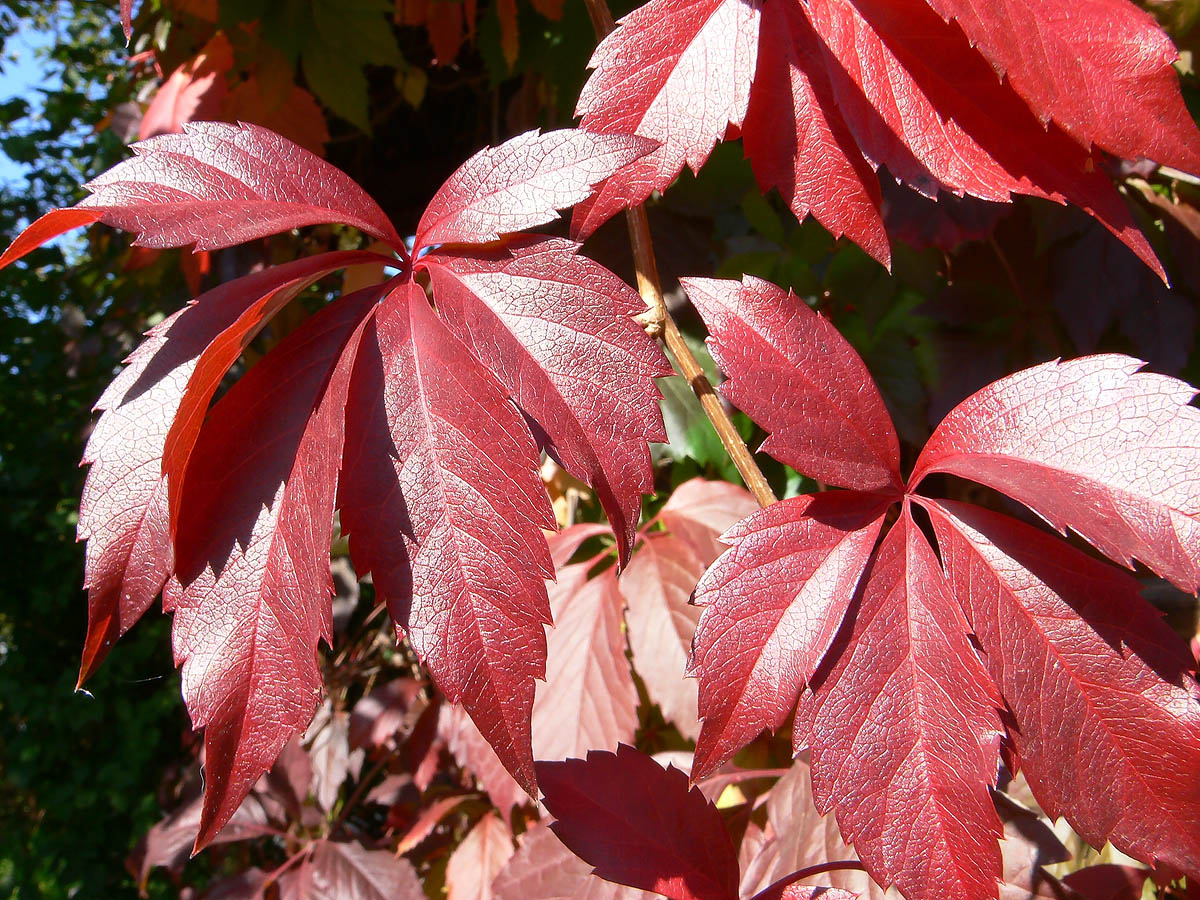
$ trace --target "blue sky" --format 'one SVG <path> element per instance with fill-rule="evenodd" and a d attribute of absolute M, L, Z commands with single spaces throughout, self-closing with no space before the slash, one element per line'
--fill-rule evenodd
<path fill-rule="evenodd" d="M 46 47 L 53 39 L 53 33 L 35 31 L 30 28 L 23 28 L 9 40 L 4 48 L 4 54 L 0 62 L 0 102 L 16 96 L 32 98 L 39 87 L 49 86 L 51 82 L 45 71 L 44 61 L 38 58 L 37 49 Z M 0 152 L 0 181 L 8 182 L 21 181 L 28 167 L 15 164 Z"/>

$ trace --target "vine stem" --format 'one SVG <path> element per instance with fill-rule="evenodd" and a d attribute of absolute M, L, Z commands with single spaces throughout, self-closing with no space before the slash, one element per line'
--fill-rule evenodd
<path fill-rule="evenodd" d="M 760 505 L 764 507 L 776 502 L 777 498 L 722 404 L 719 397 L 695 358 L 666 307 L 661 288 L 645 206 L 639 204 L 626 212 L 637 277 L 639 292 L 649 307 L 647 313 L 639 318 L 653 336 L 660 336 L 675 360 L 677 368 L 692 389 L 747 487 Z M 602 39 L 614 30 L 615 23 L 606 0 L 586 0 L 586 5 L 598 38 Z"/>
<path fill-rule="evenodd" d="M 773 898 L 782 897 L 784 889 L 792 884 L 807 878 L 836 871 L 850 870 L 857 871 L 866 871 L 860 860 L 842 860 L 818 864 L 805 868 L 784 877 L 771 884 L 754 896 L 753 900 L 773 900 Z"/>

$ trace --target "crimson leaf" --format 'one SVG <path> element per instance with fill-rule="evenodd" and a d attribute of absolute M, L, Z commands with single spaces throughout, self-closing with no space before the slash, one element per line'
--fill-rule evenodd
<path fill-rule="evenodd" d="M 415 265 L 380 208 L 345 176 L 278 136 L 256 126 L 203 123 L 140 144 L 136 156 L 92 182 L 93 195 L 76 208 L 54 211 L 31 225 L 0 258 L 4 266 L 69 227 L 99 221 L 138 232 L 143 245 L 218 247 L 319 221 L 347 223 L 390 245 L 400 259 L 369 253 L 328 254 L 250 276 L 204 296 L 155 332 L 102 402 L 107 411 L 88 454 L 94 471 L 80 529 L 89 540 L 92 619 L 82 675 L 90 673 L 114 639 L 143 611 L 168 576 L 165 607 L 175 612 L 174 644 L 194 725 L 206 729 L 207 787 L 197 848 L 211 840 L 282 746 L 307 725 L 320 698 L 317 641 L 332 639 L 328 557 L 335 498 L 361 574 L 370 571 L 395 618 L 448 697 L 463 700 L 509 771 L 535 792 L 530 723 L 535 681 L 545 670 L 546 579 L 554 573 L 542 529 L 555 525 L 538 471 L 536 432 L 604 497 L 628 553 L 642 492 L 652 485 L 647 441 L 663 437 L 652 378 L 669 370 L 661 352 L 630 318 L 641 306 L 633 292 L 566 242 L 525 240 L 469 251 L 464 242 L 492 242 L 502 231 L 537 224 L 655 145 L 638 137 L 562 132 L 531 134 L 477 156 L 453 175 L 424 218 Z M 391 265 L 400 272 L 384 285 L 340 299 L 272 351 L 205 414 L 218 385 L 247 342 L 284 303 L 321 275 L 356 261 Z M 623 425 L 604 431 L 574 370 L 589 351 L 600 354 L 589 374 L 605 378 L 600 409 Z M 436 314 L 414 276 L 432 274 Z M 431 255 L 423 241 L 454 242 L 459 247 Z"/>
<path fill-rule="evenodd" d="M 1001 867 L 995 843 L 999 828 L 985 789 L 995 784 L 998 740 L 1005 732 L 1042 808 L 1071 821 L 1096 846 L 1108 841 L 1151 864 L 1162 860 L 1194 876 L 1200 863 L 1193 823 L 1200 814 L 1200 794 L 1190 774 L 1200 762 L 1200 695 L 1188 650 L 1138 594 L 1139 584 L 1120 571 L 1008 517 L 917 495 L 914 490 L 928 472 L 943 471 L 978 479 L 1021 499 L 1055 525 L 1070 525 L 1119 562 L 1140 558 L 1193 589 L 1200 543 L 1191 513 L 1198 501 L 1190 487 L 1200 443 L 1189 385 L 1137 371 L 1141 364 L 1125 357 L 1099 356 L 1035 367 L 985 388 L 950 413 L 922 453 L 907 487 L 882 494 L 854 490 L 794 498 L 752 515 L 725 535 L 733 545 L 702 578 L 695 599 L 704 604 L 691 664 L 700 681 L 702 724 L 693 776 L 702 777 L 765 727 L 779 727 L 792 700 L 801 695 L 793 739 L 812 751 L 814 793 L 820 806 L 830 808 L 876 882 L 897 885 L 909 898 L 995 898 Z M 867 422 L 880 419 L 878 393 L 847 343 L 796 300 L 770 284 L 689 282 L 722 364 L 732 368 L 726 394 L 774 432 L 765 447 L 782 460 L 797 460 L 811 476 L 829 470 L 830 459 L 810 454 L 814 437 L 851 418 L 857 401 Z M 812 427 L 776 414 L 771 401 L 781 383 L 800 384 L 808 396 L 845 398 L 837 417 L 816 417 Z M 857 439 L 834 457 L 842 471 L 885 472 L 876 441 Z M 862 535 L 835 578 L 814 578 L 812 572 L 849 535 Z M 901 498 L 904 507 L 859 580 L 886 507 Z M 942 566 L 910 514 L 913 502 L 925 506 L 933 520 Z M 773 627 L 790 597 L 803 596 L 800 626 Z M 826 509 L 864 510 L 856 523 L 813 512 Z M 1146 728 L 1165 736 L 1166 750 L 1150 749 Z"/>
<path fill-rule="evenodd" d="M 738 895 L 738 861 L 722 817 L 697 788 L 688 789 L 687 775 L 671 766 L 664 768 L 649 757 L 623 744 L 616 752 L 590 751 L 585 759 L 538 763 L 538 775 L 547 808 L 557 821 L 550 825 L 561 841 L 592 866 L 599 877 L 680 900 L 735 900 Z"/>
<path fill-rule="evenodd" d="M 308 726 L 320 698 L 321 678 L 316 656 L 318 638 L 333 643 L 329 602 L 333 587 L 328 568 L 336 471 L 340 459 L 342 420 L 359 331 L 380 293 L 370 288 L 322 311 L 291 335 L 232 388 L 215 407 L 197 443 L 196 457 L 185 478 L 176 546 L 176 572 L 164 591 L 164 607 L 174 611 L 173 643 L 176 662 L 182 665 L 183 693 L 195 728 L 205 728 L 206 769 L 205 814 L 196 848 L 204 846 L 231 815 L 262 772 L 268 769 L 289 737 Z M 222 450 L 239 444 L 253 449 L 235 466 L 230 466 Z M 296 596 L 312 599 L 297 605 Z"/>
<path fill-rule="evenodd" d="M 1191 171 L 1200 169 L 1196 130 L 1179 95 L 1172 45 L 1148 16 L 1123 0 L 1090 0 L 1083 13 L 1063 0 L 1034 6 L 1014 0 L 1000 8 L 958 0 L 822 0 L 762 4 L 741 0 L 653 0 L 629 14 L 597 50 L 577 108 L 585 127 L 652 137 L 663 146 L 603 185 L 595 197 L 575 210 L 575 233 L 587 235 L 616 211 L 669 186 L 686 162 L 696 168 L 706 160 L 715 142 L 738 125 L 761 186 L 777 186 L 798 217 L 812 213 L 835 234 L 847 234 L 885 265 L 890 257 L 880 211 L 882 199 L 873 169 L 885 164 L 892 175 L 932 197 L 940 190 L 1004 201 L 1019 193 L 1077 204 L 1105 224 L 1161 275 L 1161 267 L 1109 180 L 1098 172 L 1092 144 L 1131 158 L 1147 157 Z"/>

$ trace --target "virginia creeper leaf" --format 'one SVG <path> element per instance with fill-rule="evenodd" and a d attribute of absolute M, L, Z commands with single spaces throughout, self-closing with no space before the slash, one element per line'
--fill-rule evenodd
<path fill-rule="evenodd" d="M 1146 158 L 1193 173 L 1200 171 L 1200 133 L 1180 97 L 1178 79 L 1172 65 L 1179 53 L 1148 13 L 1123 0 L 1090 0 L 1086 2 L 1009 0 L 1000 4 L 979 3 L 974 0 L 927 0 L 945 19 L 955 19 L 975 45 L 1044 121 L 1053 120 L 1086 145 L 1097 144 L 1109 152 L 1126 159 Z"/>
<path fill-rule="evenodd" d="M 507 820 L 513 808 L 528 800 L 524 790 L 507 770 L 492 747 L 463 708 L 450 704 L 440 704 L 436 723 L 437 735 L 460 766 L 474 776 L 493 804 Z"/>
<path fill-rule="evenodd" d="M 886 167 L 893 176 L 933 197 L 938 186 L 990 200 L 1008 200 L 1012 192 L 1074 203 L 1096 217 L 1164 278 L 1160 263 L 1121 199 L 1089 153 L 1055 126 L 1044 127 L 1012 91 L 1004 87 L 955 25 L 944 21 L 922 0 L 817 0 L 808 6 L 813 23 L 825 39 L 831 57 L 830 69 L 839 105 L 867 158 Z"/>
<path fill-rule="evenodd" d="M 195 728 L 205 728 L 206 778 L 204 813 L 195 849 L 203 848 L 236 810 L 243 797 L 293 734 L 303 731 L 314 715 L 322 688 L 316 654 L 318 638 L 332 643 L 330 555 L 335 484 L 342 446 L 343 416 L 360 326 L 373 308 L 380 291 L 367 290 L 343 299 L 314 316 L 234 385 L 215 407 L 197 443 L 196 457 L 186 476 L 176 546 L 176 572 L 164 591 L 164 607 L 174 611 L 173 646 L 177 663 L 182 665 L 183 694 Z"/>
<path fill-rule="evenodd" d="M 590 749 L 615 749 L 619 743 L 633 741 L 637 724 L 637 693 L 625 653 L 625 636 L 623 629 L 624 596 L 618 589 L 616 576 L 611 568 L 588 581 L 585 566 L 570 566 L 558 573 L 559 583 L 549 590 L 554 624 L 547 638 L 546 682 L 537 685 L 532 716 L 532 740 L 536 759 L 561 759 L 580 756 Z"/>
<path fill-rule="evenodd" d="M 425 900 L 426 896 L 413 865 L 406 860 L 395 856 L 388 850 L 368 850 L 358 843 L 322 839 L 315 842 L 311 858 L 312 896 L 342 900 Z"/>
<path fill-rule="evenodd" d="M 738 895 L 738 859 L 720 814 L 696 787 L 689 790 L 687 775 L 672 767 L 664 768 L 649 757 L 623 744 L 616 752 L 590 751 L 585 759 L 538 763 L 538 775 L 547 809 L 557 820 L 550 826 L 562 842 L 593 867 L 598 876 L 678 900 L 735 900 Z"/>
<path fill-rule="evenodd" d="M 502 819 L 490 811 L 481 818 L 451 855 L 447 865 L 445 877 L 447 900 L 489 900 L 493 897 L 492 882 L 514 852 L 512 831 Z"/>
<path fill-rule="evenodd" d="M 176 431 L 189 428 L 188 451 L 213 391 L 239 353 L 274 310 L 308 282 L 367 255 L 351 252 L 321 255 L 251 274 L 213 289 L 154 328 L 127 361 L 127 365 L 95 405 L 102 413 L 90 437 L 82 461 L 91 466 L 82 496 L 78 537 L 87 540 L 85 585 L 89 593 L 89 622 L 79 680 L 80 685 L 93 673 L 118 637 L 125 633 L 152 604 L 172 570 L 174 553 L 168 529 L 168 495 L 162 459 Z M 172 469 L 181 484 L 183 465 Z"/>
<path fill-rule="evenodd" d="M 551 617 L 543 580 L 554 574 L 542 528 L 554 528 L 553 514 L 535 468 L 536 450 L 530 430 L 495 378 L 435 316 L 419 286 L 409 281 L 391 293 L 364 337 L 364 348 L 354 374 L 347 417 L 347 451 L 339 502 L 357 571 L 373 573 L 376 589 L 447 697 L 464 704 L 505 765 L 531 794 L 535 789 L 529 721 L 536 678 L 544 677 L 545 633 Z"/>
<path fill-rule="evenodd" d="M 591 867 L 563 845 L 548 826 L 537 822 L 522 835 L 519 848 L 493 881 L 494 900 L 656 900 L 660 896 L 601 879 L 591 873 Z"/>
<path fill-rule="evenodd" d="M 588 66 L 596 70 L 582 90 L 575 110 L 583 127 L 594 131 L 644 135 L 662 146 L 619 174 L 576 210 L 572 225 L 573 236 L 583 238 L 623 207 L 644 201 L 655 190 L 662 190 L 677 177 L 685 163 L 698 172 L 729 124 L 740 125 L 745 114 L 756 60 L 759 23 L 758 3 L 741 0 L 653 0 L 622 19 L 619 27 L 598 46 Z"/>
<path fill-rule="evenodd" d="M 819 316 L 791 294 L 761 279 L 746 275 L 740 284 L 727 280 L 688 278 L 681 282 L 709 329 L 708 344 L 715 360 L 730 378 L 721 385 L 721 393 L 771 433 L 760 449 L 816 480 L 866 491 L 900 491 L 898 438 L 881 397 L 860 357 L 825 317 Z"/>
<path fill-rule="evenodd" d="M 340 223 L 354 226 L 406 255 L 404 244 L 380 208 L 349 177 L 310 152 L 255 124 L 185 123 L 183 134 L 164 134 L 132 146 L 135 154 L 85 185 L 91 194 L 75 207 L 52 211 L 33 223 L 0 258 L 0 268 L 68 229 L 98 221 L 138 235 L 134 245 L 161 248 L 194 244 L 197 250 L 219 249 L 289 229 L 321 223 Z"/>
<path fill-rule="evenodd" d="M 576 129 L 563 129 L 542 134 L 534 130 L 511 139 L 498 147 L 482 149 L 459 168 L 435 194 L 418 225 L 414 248 L 416 252 L 431 245 L 449 243 L 483 243 L 557 219 L 556 210 L 573 205 L 591 194 L 591 188 L 624 166 L 654 150 L 655 142 L 627 134 L 602 134 Z"/>
<path fill-rule="evenodd" d="M 699 735 L 696 684 L 683 677 L 700 613 L 699 609 L 689 603 L 691 593 L 707 564 L 683 541 L 673 536 L 650 534 L 640 545 L 630 564 L 620 577 L 620 590 L 627 604 L 626 621 L 634 666 L 645 685 L 649 698 L 659 705 L 665 718 L 675 724 L 685 737 L 694 739 Z"/>
<path fill-rule="evenodd" d="M 693 478 L 675 488 L 659 512 L 658 519 L 666 531 L 683 541 L 707 566 L 726 549 L 727 545 L 720 541 L 720 536 L 737 521 L 755 511 L 759 506 L 746 489 L 726 482 Z"/>
<path fill-rule="evenodd" d="M 196 56 L 176 68 L 155 93 L 141 120 L 138 132 L 139 139 L 144 140 L 163 133 L 176 133 L 182 131 L 185 123 L 198 120 L 220 119 L 223 103 L 228 93 L 226 75 L 234 65 L 233 48 L 223 32 L 217 32 Z"/>
<path fill-rule="evenodd" d="M 838 491 L 784 500 L 739 522 L 723 537 L 735 546 L 716 561 L 696 587 L 694 602 L 705 608 L 694 640 L 690 671 L 699 677 L 699 709 L 703 725 L 696 750 L 692 779 L 704 778 L 764 729 L 776 730 L 784 721 L 834 638 L 877 537 L 889 499 L 877 495 Z"/>
<path fill-rule="evenodd" d="M 578 245 L 561 239 L 522 241 L 489 255 L 473 249 L 461 255 L 435 254 L 420 261 L 429 271 L 440 315 L 506 387 L 515 401 L 546 435 L 545 447 L 567 470 L 596 490 L 617 536 L 622 561 L 628 561 L 640 510 L 641 495 L 654 487 L 647 442 L 666 440 L 652 378 L 672 374 L 667 359 L 632 316 L 646 308 L 640 297 L 611 272 L 577 253 Z"/>
<path fill-rule="evenodd" d="M 119 9 L 120 18 L 123 31 L 127 45 L 132 35 L 132 20 L 133 0 L 120 0 Z"/>
<path fill-rule="evenodd" d="M 1000 824 L 987 789 L 997 775 L 1002 702 L 969 641 L 967 625 L 931 549 L 906 509 L 876 551 L 850 614 L 851 623 L 830 654 L 831 666 L 819 673 L 797 711 L 796 746 L 811 745 L 813 793 L 819 809 L 835 811 L 840 828 L 879 885 L 896 885 L 908 898 L 995 899 L 1001 871 Z"/>
<path fill-rule="evenodd" d="M 1194 663 L 1184 645 L 1139 594 L 1140 583 L 1116 569 L 1010 518 L 961 503 L 923 501 L 931 515 L 948 576 L 982 646 L 990 673 L 1003 693 L 1016 724 L 1009 732 L 1024 774 L 1048 817 L 1064 816 L 1084 839 L 1098 847 L 1110 840 L 1119 848 L 1146 861 L 1165 861 L 1195 876 L 1200 870 L 1200 783 L 1182 775 L 1200 766 L 1200 691 L 1191 673 Z"/>
<path fill-rule="evenodd" d="M 820 42 L 798 2 L 767 3 L 763 10 L 762 35 L 754 84 L 743 130 L 743 143 L 763 193 L 775 186 L 799 220 L 810 213 L 835 236 L 845 234 L 885 266 L 890 267 L 890 247 L 880 211 L 881 199 L 878 181 L 837 109 Z"/>
<path fill-rule="evenodd" d="M 1143 364 L 1126 356 L 1100 355 L 1064 362 L 1050 362 L 999 380 L 964 401 L 941 422 L 919 457 L 911 481 L 915 485 L 930 472 L 945 472 L 981 482 L 1006 493 L 1030 507 L 1060 531 L 1071 528 L 1111 558 L 1129 567 L 1135 558 L 1191 593 L 1200 588 L 1200 492 L 1196 489 L 1200 460 L 1200 411 L 1189 405 L 1195 389 L 1174 378 L 1138 371 Z"/>

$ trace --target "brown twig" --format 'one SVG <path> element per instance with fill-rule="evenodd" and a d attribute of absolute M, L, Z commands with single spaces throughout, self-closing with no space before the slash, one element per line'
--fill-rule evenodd
<path fill-rule="evenodd" d="M 776 501 L 775 495 L 687 344 L 666 307 L 662 292 L 645 207 L 639 204 L 626 212 L 639 290 L 649 309 L 639 320 L 653 336 L 661 338 L 674 357 L 678 369 L 696 395 L 706 415 L 712 423 L 723 445 L 748 488 L 760 505 L 765 507 Z M 603 40 L 616 26 L 606 0 L 585 0 L 597 37 Z"/>

